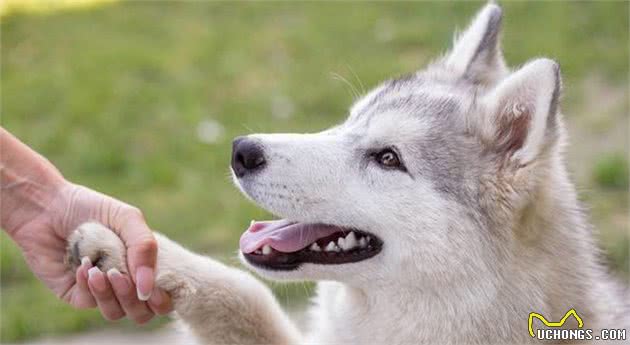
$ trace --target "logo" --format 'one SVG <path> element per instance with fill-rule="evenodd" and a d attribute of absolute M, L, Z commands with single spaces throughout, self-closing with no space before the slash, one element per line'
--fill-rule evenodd
<path fill-rule="evenodd" d="M 626 340 L 626 329 L 601 329 L 598 335 L 594 335 L 593 329 L 584 328 L 584 323 L 582 319 L 574 309 L 570 309 L 565 314 L 560 321 L 556 322 L 549 321 L 541 314 L 533 312 L 529 313 L 528 326 L 530 336 L 539 340 L 622 340 Z M 577 329 L 571 329 L 561 328 L 570 316 L 573 316 L 577 322 Z M 533 323 L 534 318 L 539 319 L 547 328 L 538 329 L 534 332 Z"/>
<path fill-rule="evenodd" d="M 535 337 L 533 329 L 533 318 L 537 318 L 542 321 L 545 326 L 552 327 L 562 327 L 568 318 L 572 315 L 574 316 L 578 323 L 578 328 L 583 328 L 583 322 L 581 318 L 574 309 L 570 309 L 559 322 L 552 322 L 548 321 L 545 317 L 540 314 L 533 312 L 529 314 L 528 324 L 529 332 L 531 337 Z"/>

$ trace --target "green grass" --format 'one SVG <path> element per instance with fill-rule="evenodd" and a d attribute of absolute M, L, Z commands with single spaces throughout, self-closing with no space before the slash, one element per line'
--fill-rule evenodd
<path fill-rule="evenodd" d="M 238 238 L 251 219 L 261 219 L 270 216 L 246 201 L 231 184 L 227 171 L 232 137 L 250 132 L 283 131 L 317 131 L 343 119 L 353 97 L 347 86 L 332 76 L 335 72 L 360 88 L 361 83 L 367 88 L 391 76 L 416 70 L 449 47 L 454 26 L 463 27 L 479 3 L 260 3 L 136 2 L 41 15 L 15 13 L 1 19 L 2 125 L 51 160 L 71 180 L 113 195 L 141 208 L 153 228 L 198 251 L 219 255 L 231 263 Z M 509 64 L 518 65 L 535 56 L 547 55 L 560 61 L 565 81 L 568 122 L 595 117 L 599 114 L 580 112 L 583 93 L 582 81 L 593 74 L 601 75 L 609 87 L 626 89 L 628 72 L 628 4 L 623 2 L 536 2 L 506 2 L 504 46 Z M 2 302 L 0 342 L 11 341 L 112 325 L 101 321 L 98 311 L 75 311 L 58 301 L 29 274 L 15 246 L 2 234 L 1 258 Z M 579 183 L 587 189 L 587 203 L 594 208 L 596 224 L 609 244 L 627 243 L 627 198 L 612 206 L 607 203 L 613 196 L 589 179 Z M 225 128 L 222 138 L 212 145 L 196 139 L 197 125 L 205 119 L 215 119 Z M 303 300 L 305 287 L 299 285 L 293 288 L 278 288 L 283 302 L 293 304 Z M 287 119 L 273 115 L 274 104 L 288 98 L 295 112 Z M 611 258 L 619 269 L 627 271 L 627 252 L 620 247 Z M 616 108 L 627 128 L 627 97 L 623 105 Z M 612 142 L 616 152 L 627 153 L 625 140 Z M 590 172 L 595 161 L 587 161 L 577 167 Z M 586 133 L 579 141 L 599 141 L 599 137 Z M 620 123 L 610 123 L 603 133 Z"/>

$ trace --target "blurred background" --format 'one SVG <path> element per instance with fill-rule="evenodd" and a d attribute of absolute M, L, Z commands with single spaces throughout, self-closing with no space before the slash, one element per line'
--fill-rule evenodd
<path fill-rule="evenodd" d="M 68 178 L 141 207 L 151 227 L 198 252 L 208 253 L 234 266 L 238 238 L 252 219 L 262 219 L 270 216 L 246 201 L 230 182 L 228 167 L 232 137 L 250 132 L 319 131 L 343 119 L 354 98 L 386 78 L 419 69 L 449 47 L 455 27 L 463 28 L 481 3 L 460 2 L 316 3 L 119 2 L 105 1 L 3 1 L 1 5 L 1 120 L 4 127 L 51 160 Z M 629 23 L 627 2 L 505 2 L 503 43 L 507 62 L 514 67 L 535 56 L 549 56 L 561 62 L 565 91 L 562 104 L 571 137 L 567 158 L 581 198 L 591 214 L 612 272 L 628 282 L 629 222 L 628 203 Z M 60 302 L 31 275 L 14 244 L 0 231 L 1 314 L 0 342 L 11 343 L 105 329 L 137 330 L 130 322 L 105 323 L 97 311 L 76 311 Z M 283 304 L 299 311 L 313 287 L 308 284 L 273 286 Z M 163 318 L 142 329 L 155 329 L 165 323 Z"/>

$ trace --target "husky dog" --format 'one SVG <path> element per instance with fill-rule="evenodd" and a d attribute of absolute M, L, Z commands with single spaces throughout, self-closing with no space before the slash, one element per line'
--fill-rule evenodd
<path fill-rule="evenodd" d="M 235 138 L 231 165 L 235 183 L 248 198 L 283 220 L 253 222 L 241 238 L 239 255 L 244 265 L 265 278 L 276 280 L 319 280 L 309 331 L 301 333 L 279 306 L 269 289 L 252 275 L 191 252 L 158 234 L 159 248 L 156 285 L 172 293 L 176 312 L 200 343 L 301 344 L 467 344 L 540 342 L 528 332 L 528 315 L 534 311 L 554 323 L 574 308 L 585 326 L 596 334 L 603 328 L 627 329 L 629 311 L 626 298 L 598 260 L 599 254 L 592 231 L 578 203 L 563 160 L 565 129 L 559 109 L 561 82 L 559 64 L 547 58 L 534 59 L 515 71 L 507 68 L 500 49 L 501 8 L 489 3 L 479 12 L 468 29 L 459 36 L 450 52 L 420 72 L 382 83 L 353 105 L 345 122 L 323 132 L 311 134 L 258 134 Z M 70 239 L 70 262 L 78 264 L 85 255 L 104 270 L 115 269 L 126 272 L 124 246 L 115 234 L 99 224 L 89 223 L 80 226 Z M 577 319 L 567 318 L 564 328 L 578 329 Z M 535 329 L 546 327 L 535 318 Z"/>

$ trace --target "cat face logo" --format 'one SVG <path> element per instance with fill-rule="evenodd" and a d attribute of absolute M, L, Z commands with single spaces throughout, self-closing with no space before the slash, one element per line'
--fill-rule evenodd
<path fill-rule="evenodd" d="M 545 317 L 540 314 L 532 312 L 529 314 L 528 323 L 529 332 L 531 337 L 535 337 L 534 331 L 532 325 L 534 318 L 538 318 L 545 326 L 550 327 L 562 327 L 567 319 L 572 315 L 576 320 L 578 324 L 578 328 L 583 328 L 583 322 L 581 318 L 574 309 L 570 309 L 559 322 L 553 322 L 547 321 Z"/>

